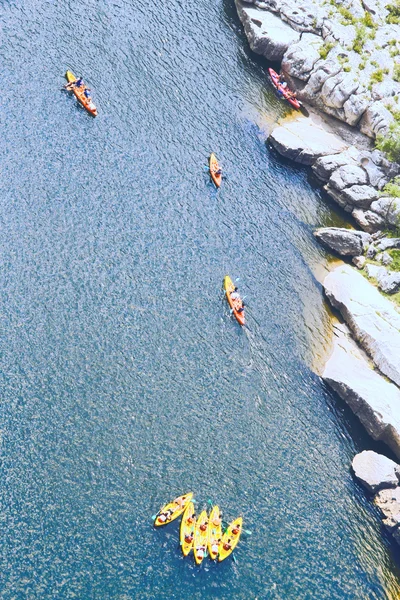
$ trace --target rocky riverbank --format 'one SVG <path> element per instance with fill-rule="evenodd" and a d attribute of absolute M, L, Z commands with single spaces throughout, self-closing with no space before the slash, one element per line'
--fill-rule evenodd
<path fill-rule="evenodd" d="M 322 373 L 323 380 L 345 400 L 373 439 L 385 442 L 400 461 L 400 239 L 387 232 L 400 228 L 400 182 L 392 181 L 400 172 L 399 164 L 389 161 L 384 153 L 374 148 L 375 138 L 393 136 L 400 114 L 400 9 L 385 1 L 381 4 L 375 0 L 346 0 L 342 3 L 332 0 L 301 0 L 295 3 L 287 0 L 234 0 L 252 50 L 271 61 L 280 62 L 286 78 L 301 100 L 308 103 L 309 115 L 297 114 L 281 120 L 270 134 L 269 143 L 282 155 L 301 164 L 310 166 L 328 195 L 356 222 L 360 229 L 323 228 L 315 232 L 317 239 L 335 253 L 354 263 L 341 265 L 328 274 L 323 283 L 328 300 L 346 322 L 334 325 L 334 347 Z M 353 467 L 358 478 L 363 461 L 390 471 L 384 483 L 366 485 L 371 492 L 385 487 L 378 494 L 375 500 L 386 517 L 384 523 L 400 544 L 400 504 L 399 467 L 384 457 L 378 458 L 369 456 L 354 461 Z"/>
<path fill-rule="evenodd" d="M 364 451 L 353 458 L 352 467 L 354 474 L 357 479 L 370 494 L 374 494 L 373 502 L 378 508 L 383 518 L 382 522 L 387 531 L 392 534 L 395 540 L 400 544 L 400 465 L 388 458 L 373 451 Z"/>
<path fill-rule="evenodd" d="M 373 149 L 372 140 L 379 134 L 387 134 L 395 120 L 400 84 L 393 79 L 395 73 L 393 68 L 384 73 L 382 82 L 370 83 L 372 63 L 395 65 L 392 55 L 397 46 L 396 35 L 400 34 L 400 26 L 381 23 L 378 18 L 376 26 L 376 38 L 365 44 L 365 66 L 363 70 L 354 58 L 360 54 L 347 48 L 356 34 L 356 27 L 349 23 L 342 25 L 343 18 L 339 5 L 323 1 L 292 4 L 278 0 L 250 1 L 235 0 L 239 16 L 252 49 L 272 61 L 281 61 L 283 71 L 300 98 L 324 113 L 334 116 L 337 123 L 314 112 L 308 118 L 298 112 L 297 117 L 279 122 L 269 137 L 271 144 L 280 154 L 299 163 L 311 166 L 331 198 L 353 217 L 362 229 L 372 233 L 386 227 L 393 227 L 400 215 L 400 201 L 389 193 L 381 194 L 386 184 L 400 172 L 399 165 L 388 161 L 383 153 Z M 367 13 L 376 21 L 373 11 L 363 9 L 359 0 L 352 0 L 350 8 L 363 19 Z M 353 84 L 356 76 L 354 70 L 348 71 L 348 64 L 357 65 L 358 85 Z M 324 44 L 330 46 L 327 56 L 322 59 L 321 54 Z M 396 41 L 393 46 L 390 36 Z"/>

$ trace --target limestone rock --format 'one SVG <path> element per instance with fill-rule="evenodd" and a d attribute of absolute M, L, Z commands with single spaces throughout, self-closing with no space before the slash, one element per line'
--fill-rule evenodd
<path fill-rule="evenodd" d="M 365 171 L 360 167 L 356 165 L 347 164 L 340 167 L 334 172 L 329 181 L 329 184 L 334 188 L 340 191 L 344 190 L 343 189 L 352 185 L 366 184 L 368 179 Z"/>
<path fill-rule="evenodd" d="M 382 296 L 376 288 L 357 271 L 348 265 L 341 265 L 328 274 L 323 283 L 326 295 L 333 306 L 338 309 L 363 347 L 372 358 L 381 372 L 400 385 L 400 315 L 391 301 Z"/>
<path fill-rule="evenodd" d="M 321 21 L 325 13 L 322 6 L 318 6 L 312 2 L 293 2 L 290 0 L 283 0 L 280 9 L 280 15 L 283 20 L 289 23 L 294 30 L 301 32 L 312 32 L 316 29 L 317 23 Z"/>
<path fill-rule="evenodd" d="M 352 216 L 361 228 L 365 231 L 372 234 L 382 228 L 385 224 L 385 220 L 375 212 L 371 210 L 365 211 L 361 209 L 354 209 L 352 212 Z"/>
<path fill-rule="evenodd" d="M 292 29 L 289 25 L 283 22 L 279 17 L 268 11 L 243 4 L 240 0 L 235 0 L 239 16 L 244 26 L 245 32 L 252 50 L 258 54 L 262 55 L 271 61 L 281 61 L 289 46 L 300 39 L 300 34 Z"/>
<path fill-rule="evenodd" d="M 393 262 L 393 258 L 386 252 L 383 252 L 382 254 L 382 258 L 381 260 L 383 265 L 387 266 L 391 264 Z"/>
<path fill-rule="evenodd" d="M 325 106 L 335 108 L 342 108 L 345 103 L 350 97 L 351 95 L 355 93 L 359 86 L 359 82 L 352 74 L 341 71 L 336 75 L 328 79 L 324 84 L 321 91 L 321 99 Z"/>
<path fill-rule="evenodd" d="M 377 199 L 379 194 L 377 190 L 373 187 L 368 185 L 354 185 L 343 190 L 343 195 L 347 202 L 357 208 L 369 208 L 372 202 Z"/>
<path fill-rule="evenodd" d="M 378 506 L 385 517 L 384 524 L 389 530 L 392 529 L 400 524 L 400 487 L 396 487 L 395 489 L 383 489 L 378 492 L 374 500 L 375 505 Z"/>
<path fill-rule="evenodd" d="M 365 267 L 365 271 L 368 277 L 371 278 L 375 279 L 378 281 L 381 276 L 386 274 L 386 270 L 381 266 L 372 264 L 367 264 Z"/>
<path fill-rule="evenodd" d="M 361 120 L 360 125 L 361 132 L 374 139 L 378 134 L 383 134 L 387 132 L 390 124 L 393 122 L 394 118 L 390 112 L 381 101 L 376 101 L 367 108 Z"/>
<path fill-rule="evenodd" d="M 319 95 L 324 85 L 328 79 L 338 74 L 342 68 L 338 62 L 339 61 L 327 58 L 329 59 L 319 61 L 315 64 L 314 69 L 305 87 L 302 91 L 302 95 L 305 100 L 314 103 L 319 97 Z"/>
<path fill-rule="evenodd" d="M 391 273 L 382 267 L 386 272 L 381 274 L 378 280 L 378 287 L 384 292 L 388 294 L 394 294 L 400 290 L 400 273 L 398 272 Z"/>
<path fill-rule="evenodd" d="M 397 292 L 400 288 L 400 273 L 398 272 L 393 273 L 388 271 L 384 266 L 380 266 L 376 265 L 368 264 L 365 269 L 368 277 L 376 279 L 379 289 L 388 294 L 392 294 Z M 375 260 L 379 260 L 379 255 L 377 255 Z"/>
<path fill-rule="evenodd" d="M 328 181 L 333 172 L 340 167 L 347 165 L 356 165 L 358 160 L 359 152 L 353 145 L 346 151 L 333 155 L 324 156 L 316 160 L 312 167 L 313 170 L 316 176 L 323 181 Z"/>
<path fill-rule="evenodd" d="M 364 267 L 366 262 L 366 258 L 363 256 L 357 256 L 352 258 L 352 262 L 356 267 L 357 269 L 362 270 Z"/>
<path fill-rule="evenodd" d="M 322 378 L 349 406 L 373 439 L 382 441 L 388 445 L 399 459 L 400 457 L 400 390 L 394 385 L 380 375 L 370 365 L 365 356 L 351 338 L 347 326 L 340 325 L 334 328 L 334 347 L 333 352 L 325 366 Z M 362 275 L 357 273 L 359 278 L 364 279 Z"/>
<path fill-rule="evenodd" d="M 370 236 L 367 233 L 343 228 L 328 227 L 330 228 L 320 228 L 315 231 L 314 234 L 318 241 L 322 243 L 342 256 L 359 256 L 371 240 Z"/>
<path fill-rule="evenodd" d="M 280 154 L 301 164 L 310 165 L 321 156 L 334 154 L 336 152 L 343 152 L 347 147 L 344 141 L 322 127 L 318 127 L 313 121 L 302 116 L 298 116 L 295 120 L 286 121 L 272 131 L 269 140 L 272 145 Z"/>
<path fill-rule="evenodd" d="M 303 35 L 300 41 L 291 45 L 286 52 L 282 61 L 282 69 L 291 76 L 304 81 L 308 80 L 315 64 L 320 59 L 319 50 L 322 44 L 322 40 L 320 36 L 309 33 Z"/>
<path fill-rule="evenodd" d="M 391 197 L 382 197 L 372 203 L 370 208 L 376 213 L 380 215 L 383 219 L 386 226 L 391 227 L 395 227 L 399 225 L 400 219 L 400 199 Z"/>
<path fill-rule="evenodd" d="M 352 466 L 355 476 L 368 491 L 373 492 L 386 488 L 394 488 L 399 484 L 400 470 L 399 465 L 392 460 L 381 454 L 371 451 L 363 451 L 355 456 L 352 462 Z"/>
<path fill-rule="evenodd" d="M 377 250 L 383 251 L 394 248 L 395 249 L 400 249 L 400 238 L 389 238 L 385 237 L 378 241 L 376 245 Z"/>

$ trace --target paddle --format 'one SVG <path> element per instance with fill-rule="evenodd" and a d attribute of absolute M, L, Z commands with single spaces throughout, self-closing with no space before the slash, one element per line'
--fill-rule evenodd
<path fill-rule="evenodd" d="M 248 535 L 252 535 L 252 532 L 251 531 L 242 529 L 242 533 L 244 533 Z M 224 527 L 226 527 L 224 534 L 226 532 L 229 526 L 229 523 L 225 521 L 223 521 Z"/>

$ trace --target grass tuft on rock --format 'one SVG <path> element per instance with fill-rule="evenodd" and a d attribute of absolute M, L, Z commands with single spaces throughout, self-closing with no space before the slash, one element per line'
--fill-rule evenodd
<path fill-rule="evenodd" d="M 331 42 L 327 42 L 322 46 L 320 47 L 319 52 L 321 58 L 325 60 L 327 57 L 329 53 L 336 45 L 336 44 Z"/>
<path fill-rule="evenodd" d="M 400 123 L 394 122 L 389 127 L 389 131 L 385 135 L 381 134 L 376 137 L 376 141 L 375 145 L 377 149 L 385 153 L 388 159 L 394 162 L 400 162 Z"/>

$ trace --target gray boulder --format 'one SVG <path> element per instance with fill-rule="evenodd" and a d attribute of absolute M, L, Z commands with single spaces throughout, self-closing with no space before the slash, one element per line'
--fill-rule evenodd
<path fill-rule="evenodd" d="M 282 155 L 301 164 L 310 165 L 314 163 L 316 159 L 322 156 L 344 151 L 347 147 L 344 141 L 339 138 L 334 134 L 329 132 L 320 124 L 299 114 L 294 120 L 285 121 L 273 130 L 269 138 L 269 140 L 273 147 Z"/>
<path fill-rule="evenodd" d="M 391 123 L 392 123 L 394 119 L 391 113 L 385 106 L 382 101 L 376 101 L 367 108 L 360 122 L 360 126 L 361 132 L 374 139 L 379 134 L 383 134 L 387 132 Z"/>
<path fill-rule="evenodd" d="M 356 208 L 369 208 L 372 202 L 378 198 L 379 194 L 377 190 L 373 187 L 368 185 L 354 185 L 343 190 L 343 195 L 349 204 L 351 204 Z"/>
<path fill-rule="evenodd" d="M 388 252 L 383 252 L 382 255 L 381 260 L 382 264 L 386 266 L 390 265 L 393 261 L 393 259 Z"/>
<path fill-rule="evenodd" d="M 368 264 L 365 268 L 368 277 L 372 278 L 376 280 L 379 288 L 383 292 L 389 294 L 393 294 L 400 290 L 400 272 L 390 272 L 383 266 Z M 382 256 L 376 255 L 376 260 L 382 259 Z"/>
<path fill-rule="evenodd" d="M 315 64 L 320 59 L 319 50 L 322 44 L 322 40 L 320 36 L 309 33 L 303 35 L 300 41 L 290 45 L 283 58 L 282 63 L 282 69 L 291 76 L 304 81 L 308 80 Z"/>
<path fill-rule="evenodd" d="M 400 199 L 391 197 L 381 197 L 372 203 L 370 208 L 375 212 L 380 215 L 383 219 L 386 227 L 393 228 L 399 226 L 400 222 Z"/>
<path fill-rule="evenodd" d="M 381 251 L 384 251 L 388 249 L 400 249 L 400 238 L 389 238 L 385 237 L 378 241 L 377 245 L 376 243 L 376 248 Z"/>
<path fill-rule="evenodd" d="M 355 456 L 352 462 L 352 466 L 355 476 L 368 491 L 373 492 L 386 488 L 394 488 L 399 484 L 400 474 L 400 466 L 392 460 L 383 455 L 377 453 L 373 451 L 363 451 Z"/>
<path fill-rule="evenodd" d="M 343 228 L 328 227 L 330 228 L 319 228 L 313 233 L 317 240 L 342 256 L 358 256 L 362 254 L 364 250 L 371 241 L 370 235 L 364 232 L 351 230 Z"/>
<path fill-rule="evenodd" d="M 333 155 L 323 156 L 317 159 L 312 168 L 316 176 L 323 181 L 328 181 L 332 174 L 340 167 L 347 165 L 356 165 L 358 161 L 359 151 L 353 146 L 346 151 Z"/>
<path fill-rule="evenodd" d="M 384 297 L 380 293 L 364 276 L 349 265 L 341 265 L 329 273 L 325 279 L 323 285 L 327 296 L 332 305 L 339 310 L 361 345 L 366 350 L 382 373 L 400 386 L 400 315 L 394 304 Z M 398 414 L 400 419 L 400 408 Z"/>
<path fill-rule="evenodd" d="M 363 256 L 357 256 L 352 258 L 352 262 L 356 267 L 357 269 L 362 270 L 364 267 L 366 262 L 366 258 Z"/>
<path fill-rule="evenodd" d="M 380 375 L 370 364 L 365 355 L 351 338 L 348 328 L 343 325 L 336 325 L 334 329 L 334 342 L 333 351 L 325 366 L 322 378 L 348 405 L 374 440 L 379 440 L 387 444 L 400 460 L 400 391 L 398 387 Z M 357 274 L 360 278 L 364 279 L 361 274 Z"/>
<path fill-rule="evenodd" d="M 292 29 L 289 25 L 283 22 L 279 17 L 268 11 L 244 4 L 239 0 L 235 0 L 236 5 L 240 20 L 242 21 L 251 49 L 258 54 L 262 55 L 271 61 L 281 61 L 289 46 L 300 39 L 300 34 Z"/>
<path fill-rule="evenodd" d="M 386 528 L 390 531 L 397 527 L 400 523 L 400 487 L 396 487 L 395 489 L 383 489 L 379 491 L 374 500 L 374 504 L 380 509 L 385 518 L 383 522 Z"/>
<path fill-rule="evenodd" d="M 349 164 L 340 167 L 334 172 L 329 180 L 330 187 L 331 186 L 341 192 L 344 188 L 354 185 L 366 184 L 368 182 L 368 178 L 366 173 L 360 166 Z"/>
<path fill-rule="evenodd" d="M 384 218 L 379 215 L 371 210 L 354 209 L 352 212 L 352 215 L 354 219 L 363 230 L 371 234 L 381 229 L 385 224 Z"/>
<path fill-rule="evenodd" d="M 385 293 L 390 294 L 394 294 L 400 290 L 400 273 L 398 272 L 393 273 L 389 272 L 383 267 L 381 268 L 385 270 L 384 274 L 382 273 L 378 280 L 378 287 Z"/>

